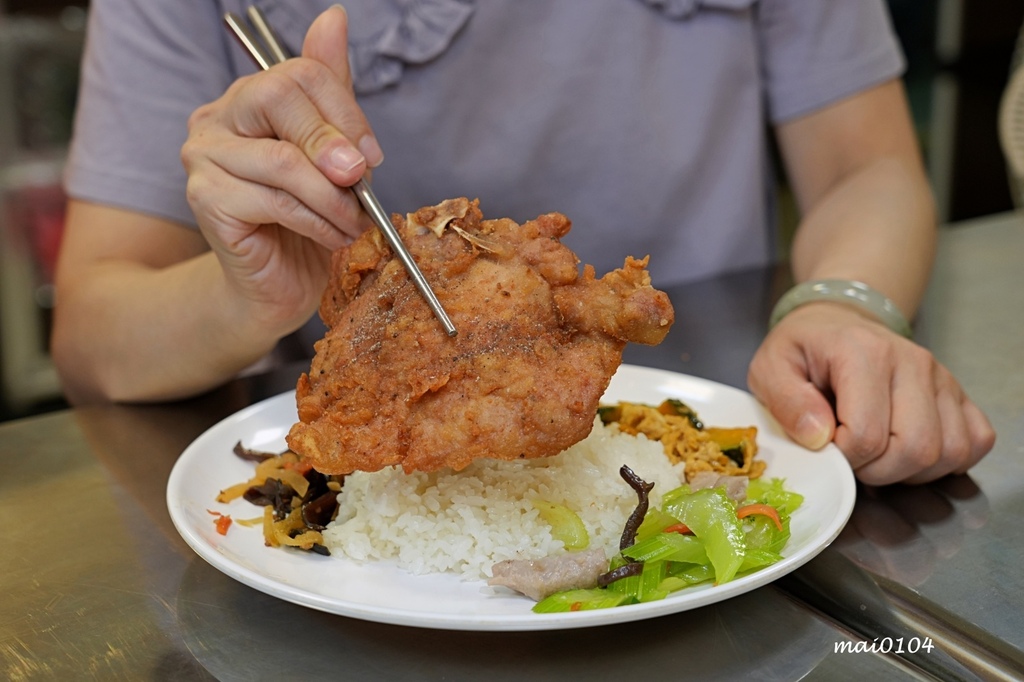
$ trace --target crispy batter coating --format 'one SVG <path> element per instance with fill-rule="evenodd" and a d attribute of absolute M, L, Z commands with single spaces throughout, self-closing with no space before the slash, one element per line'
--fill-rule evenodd
<path fill-rule="evenodd" d="M 624 267 L 598 279 L 589 265 L 580 273 L 576 255 L 558 241 L 570 230 L 570 220 L 555 212 L 520 225 L 509 219 L 484 220 L 477 202 L 460 197 L 392 221 L 459 332 L 456 337 L 448 337 L 378 231 L 372 230 L 333 255 L 332 280 L 323 296 L 320 313 L 330 330 L 317 344 L 310 370 L 297 382 L 298 421 L 288 433 L 288 445 L 324 473 L 341 474 L 400 465 L 408 472 L 463 468 L 482 456 L 503 460 L 552 456 L 585 437 L 591 430 L 598 402 L 619 364 L 626 341 L 659 344 L 673 322 L 674 312 L 666 294 L 651 288 L 645 260 L 627 258 Z"/>

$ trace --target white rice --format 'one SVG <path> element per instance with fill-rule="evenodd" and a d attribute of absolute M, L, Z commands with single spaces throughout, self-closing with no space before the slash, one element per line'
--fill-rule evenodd
<path fill-rule="evenodd" d="M 596 420 L 594 431 L 585 439 L 555 457 L 507 462 L 481 459 L 460 472 L 404 473 L 399 467 L 372 473 L 359 472 L 346 476 L 337 517 L 323 534 L 329 550 L 360 562 L 387 561 L 413 573 L 453 572 L 473 580 L 489 576 L 492 564 L 510 558 L 534 559 L 564 551 L 563 542 L 553 539 L 549 527 L 531 503 L 535 498 L 570 508 L 579 515 L 590 535 L 590 547 L 604 547 L 610 557 L 616 552 L 625 520 L 637 504 L 637 495 L 620 476 L 619 469 L 625 463 L 643 480 L 656 482 L 651 495 L 651 506 L 659 504 L 660 495 L 680 485 L 684 465 L 671 465 L 658 442 L 621 433 L 615 426 L 605 427 Z"/>

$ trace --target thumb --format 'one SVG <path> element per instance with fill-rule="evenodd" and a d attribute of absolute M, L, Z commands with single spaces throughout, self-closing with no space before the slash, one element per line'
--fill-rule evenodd
<path fill-rule="evenodd" d="M 789 436 L 800 445 L 811 450 L 818 450 L 833 440 L 836 427 L 835 414 L 829 401 L 808 377 L 794 367 L 788 365 L 784 371 L 775 372 L 770 375 L 759 374 L 756 368 L 752 365 L 748 383 L 753 394 L 769 410 Z"/>
<path fill-rule="evenodd" d="M 325 117 L 340 130 L 344 131 L 355 144 L 366 163 L 367 168 L 373 168 L 382 164 L 383 154 L 379 144 L 355 99 L 348 55 L 348 14 L 342 6 L 336 4 L 326 10 L 315 19 L 308 30 L 302 47 L 302 57 L 316 61 L 326 66 L 334 75 L 341 87 L 333 92 L 344 96 L 337 98 L 328 98 L 328 104 L 321 107 Z M 337 184 L 348 186 L 358 180 L 349 176 L 352 166 L 353 157 L 343 145 L 343 153 L 328 165 L 333 169 L 326 174 Z"/>
<path fill-rule="evenodd" d="M 348 19 L 346 10 L 340 5 L 336 4 L 326 10 L 315 19 L 308 30 L 302 48 L 302 56 L 316 60 L 328 66 L 351 94 L 352 90 L 352 80 L 348 56 Z"/>

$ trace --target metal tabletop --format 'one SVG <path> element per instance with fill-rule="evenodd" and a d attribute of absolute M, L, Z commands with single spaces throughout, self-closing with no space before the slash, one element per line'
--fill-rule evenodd
<path fill-rule="evenodd" d="M 860 488 L 852 520 L 831 548 L 786 578 L 733 599 L 680 614 L 631 623 L 557 632 L 456 632 L 385 625 L 330 615 L 278 600 L 242 585 L 208 565 L 188 548 L 171 524 L 164 501 L 167 478 L 177 457 L 194 438 L 221 419 L 264 397 L 293 389 L 301 364 L 240 380 L 194 400 L 162 405 L 86 407 L 0 424 L 0 534 L 5 546 L 0 572 L 0 678 L 15 680 L 204 680 L 294 680 L 324 677 L 357 680 L 687 679 L 720 680 L 943 679 L 1016 679 L 1024 670 L 1024 538 L 1018 521 L 1024 510 L 1024 279 L 1019 262 L 1024 251 L 1024 216 L 1008 214 L 943 229 L 935 277 L 916 331 L 994 421 L 999 437 L 994 451 L 969 474 L 918 487 Z M 746 365 L 761 337 L 770 307 L 789 283 L 778 270 L 748 271 L 670 289 L 678 320 L 665 343 L 655 348 L 629 347 L 624 360 L 745 387 Z"/>

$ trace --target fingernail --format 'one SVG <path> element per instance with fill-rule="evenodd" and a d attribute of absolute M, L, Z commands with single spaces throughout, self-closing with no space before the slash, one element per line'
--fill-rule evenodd
<path fill-rule="evenodd" d="M 831 430 L 829 426 L 823 423 L 814 415 L 810 413 L 806 413 L 797 421 L 795 437 L 798 443 L 811 450 L 818 450 L 825 446 L 831 439 Z"/>
<path fill-rule="evenodd" d="M 378 166 L 382 163 L 384 156 L 382 151 L 375 137 L 371 135 L 364 135 L 360 140 L 358 144 L 358 148 L 366 160 L 367 164 L 370 168 L 374 168 Z"/>
<path fill-rule="evenodd" d="M 334 169 L 342 173 L 348 173 L 365 161 L 364 156 L 357 150 L 348 146 L 341 145 L 334 148 L 330 153 L 329 162 Z"/>

